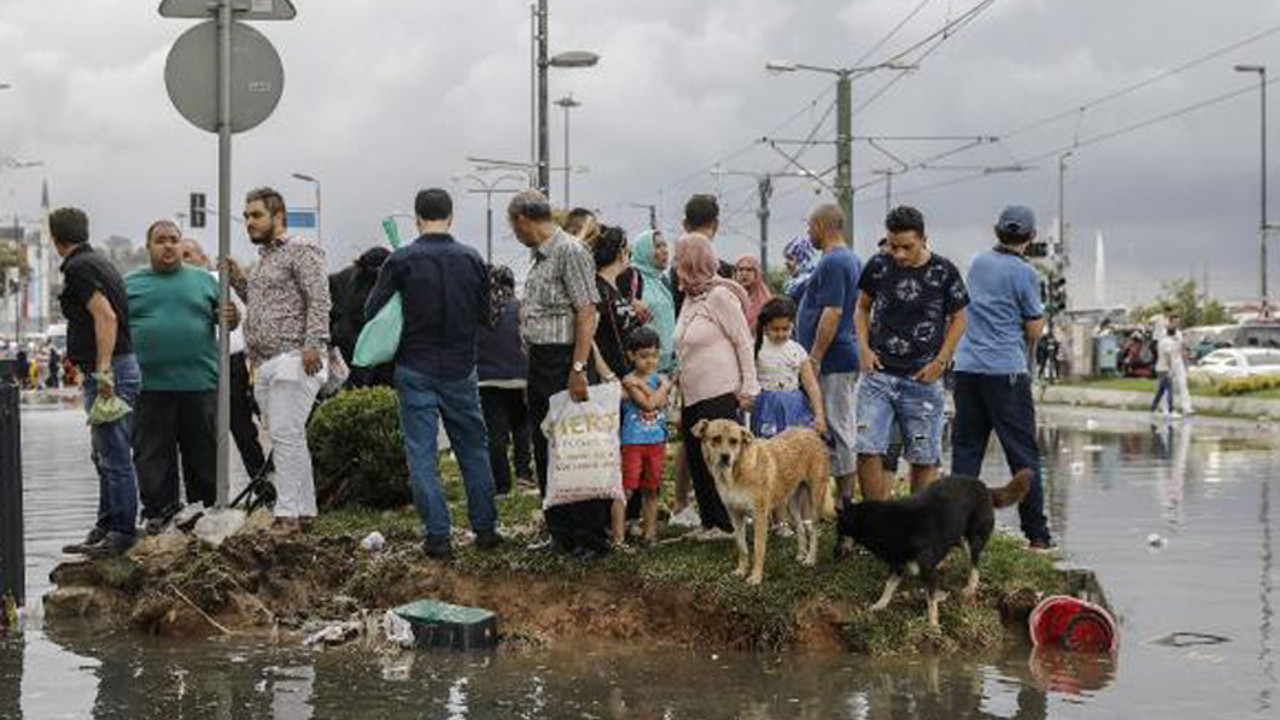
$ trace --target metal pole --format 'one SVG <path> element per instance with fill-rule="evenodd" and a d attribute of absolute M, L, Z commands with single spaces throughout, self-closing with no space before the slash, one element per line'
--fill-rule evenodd
<path fill-rule="evenodd" d="M 232 136 L 231 130 L 232 0 L 217 0 L 218 48 L 218 160 L 219 182 L 218 223 L 219 280 L 221 305 L 230 305 L 230 285 L 226 262 L 231 253 L 230 221 L 231 189 Z M 220 339 L 217 414 L 217 506 L 226 507 L 230 500 L 229 473 L 230 469 L 229 438 L 230 414 L 230 385 L 229 328 L 224 317 L 219 313 Z"/>
<path fill-rule="evenodd" d="M 650 224 L 650 229 L 656 231 L 658 227 L 656 208 L 656 205 L 650 205 L 648 209 Z"/>
<path fill-rule="evenodd" d="M 570 190 L 570 178 L 571 174 L 570 159 L 570 114 L 573 106 L 567 102 L 564 107 L 564 204 L 566 208 L 571 207 Z"/>
<path fill-rule="evenodd" d="M 1069 262 L 1069 253 L 1067 239 L 1067 222 L 1065 212 L 1065 175 L 1067 166 L 1066 161 L 1073 153 L 1068 151 L 1060 156 L 1059 161 L 1058 204 L 1058 227 L 1059 262 L 1063 270 L 1063 278 L 1066 273 L 1065 269 Z"/>
<path fill-rule="evenodd" d="M 851 165 L 852 127 L 852 109 L 851 78 L 847 72 L 840 72 L 837 86 L 837 168 L 836 189 L 840 206 L 845 216 L 845 224 L 849 231 L 850 246 L 853 247 L 853 195 Z"/>
<path fill-rule="evenodd" d="M 886 206 L 885 208 L 886 218 L 892 210 L 892 185 L 894 173 L 891 171 L 886 173 L 886 189 L 885 198 Z"/>
<path fill-rule="evenodd" d="M 492 197 L 493 193 L 487 190 L 486 194 L 486 258 L 488 263 L 492 265 L 493 259 L 493 248 L 492 244 L 493 224 Z"/>
<path fill-rule="evenodd" d="M 549 150 L 548 91 L 548 0 L 538 0 L 537 61 L 537 107 L 538 141 L 537 175 L 538 189 L 549 197 L 550 171 Z"/>
<path fill-rule="evenodd" d="M 760 224 L 760 244 L 761 272 L 762 276 L 767 276 L 768 270 L 768 236 L 770 212 L 769 203 L 772 192 L 772 177 L 767 174 L 762 176 L 758 179 L 759 207 L 757 213 Z M 767 278 L 761 277 L 762 282 Z"/>
<path fill-rule="evenodd" d="M 321 182 L 317 179 L 315 180 L 316 194 L 316 214 L 317 230 L 316 228 L 317 241 L 323 243 L 322 224 L 321 188 Z"/>
<path fill-rule="evenodd" d="M 19 387 L 12 382 L 13 377 L 0 377 L 0 625 L 3 625 L 7 596 L 11 596 L 15 605 L 21 607 L 25 601 L 25 572 L 22 474 Z"/>
<path fill-rule="evenodd" d="M 1261 117 L 1261 185 L 1260 252 L 1260 285 L 1262 305 L 1264 311 L 1268 306 L 1268 254 L 1267 250 L 1268 228 L 1267 201 L 1267 148 L 1266 99 L 1267 95 L 1266 74 L 1266 68 L 1262 67 L 1260 71 Z"/>
<path fill-rule="evenodd" d="M 13 218 L 13 240 L 19 254 L 18 279 L 18 285 L 15 295 L 15 337 L 17 344 L 21 347 L 24 331 L 25 292 L 26 283 L 29 282 L 29 277 L 24 281 L 22 273 L 22 269 L 25 264 L 26 252 L 25 241 L 20 236 L 20 220 L 15 210 Z"/>

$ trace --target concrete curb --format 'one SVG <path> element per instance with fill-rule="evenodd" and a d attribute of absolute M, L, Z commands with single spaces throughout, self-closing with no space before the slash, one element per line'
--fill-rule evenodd
<path fill-rule="evenodd" d="M 1150 393 L 1055 385 L 1040 385 L 1036 390 L 1038 403 L 1083 406 L 1091 406 L 1130 410 L 1149 410 L 1152 397 Z M 1280 418 L 1280 400 L 1258 399 L 1243 397 L 1192 396 L 1194 410 L 1199 413 L 1265 420 Z"/>

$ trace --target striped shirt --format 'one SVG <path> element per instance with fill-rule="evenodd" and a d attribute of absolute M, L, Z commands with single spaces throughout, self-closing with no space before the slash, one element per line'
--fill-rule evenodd
<path fill-rule="evenodd" d="M 551 238 L 533 251 L 533 264 L 526 279 L 520 319 L 521 335 L 527 345 L 570 345 L 574 343 L 576 325 L 575 310 L 585 306 L 592 306 L 599 301 L 594 260 L 590 251 L 581 243 L 558 228 Z"/>

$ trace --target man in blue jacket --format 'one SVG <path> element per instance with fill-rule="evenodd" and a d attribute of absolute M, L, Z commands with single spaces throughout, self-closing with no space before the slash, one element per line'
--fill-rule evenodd
<path fill-rule="evenodd" d="M 490 324 L 490 287 L 488 269 L 475 249 L 457 242 L 450 233 L 453 211 L 451 198 L 445 190 L 433 188 L 419 192 L 414 205 L 420 238 L 393 253 L 385 262 L 364 311 L 370 320 L 396 292 L 400 294 L 405 322 L 395 360 L 395 377 L 414 502 L 424 526 L 426 554 L 443 560 L 451 555 L 449 511 L 439 477 L 437 461 L 439 422 L 442 418 L 463 476 L 470 522 L 478 547 L 489 550 L 503 541 L 496 531 L 495 489 L 488 456 L 487 434 L 481 407 L 476 366 L 477 337 L 482 326 Z"/>

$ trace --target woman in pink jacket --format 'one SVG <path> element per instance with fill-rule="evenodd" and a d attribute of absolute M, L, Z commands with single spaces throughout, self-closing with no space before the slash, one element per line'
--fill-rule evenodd
<path fill-rule="evenodd" d="M 683 397 L 682 432 L 687 461 L 705 534 L 709 536 L 733 533 L 733 525 L 722 503 L 702 455 L 699 441 L 691 435 L 692 427 L 701 419 L 739 419 L 739 412 L 749 410 L 759 392 L 754 356 L 754 342 L 745 314 L 749 296 L 736 282 L 717 277 L 718 261 L 709 240 L 700 234 L 688 234 L 681 238 L 676 249 L 677 276 L 685 298 L 675 329 L 675 344 L 680 367 L 679 384 Z"/>

